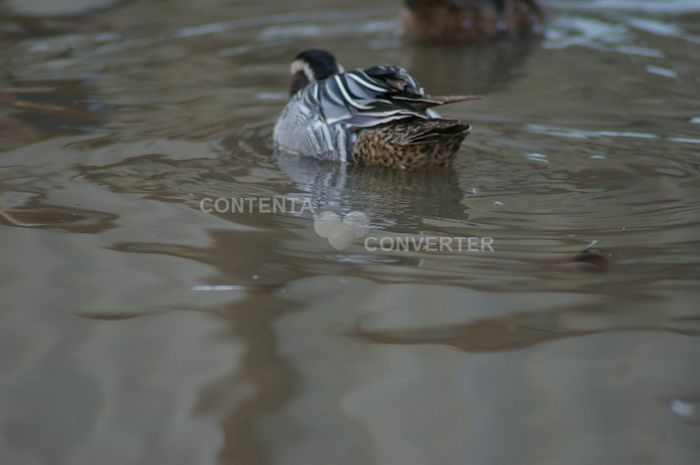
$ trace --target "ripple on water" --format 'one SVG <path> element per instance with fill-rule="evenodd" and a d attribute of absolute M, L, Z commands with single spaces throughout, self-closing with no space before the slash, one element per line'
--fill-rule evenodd
<path fill-rule="evenodd" d="M 143 454 L 154 463 L 358 463 L 389 462 L 452 463 L 642 463 L 661 456 L 678 465 L 697 464 L 697 362 L 700 199 L 698 53 L 697 1 L 548 1 L 549 33 L 543 40 L 462 47 L 423 47 L 401 42 L 395 34 L 398 2 L 302 0 L 295 2 L 207 2 L 207 9 L 185 0 L 150 2 L 98 0 L 12 1 L 0 7 L 86 5 L 80 16 L 0 17 L 0 61 L 8 66 L 0 78 L 0 210 L 2 297 L 3 395 L 13 406 L 0 414 L 5 462 L 88 462 L 107 453 L 117 461 Z M 445 116 L 469 120 L 474 126 L 452 169 L 411 172 L 356 167 L 276 154 L 271 143 L 272 126 L 285 102 L 290 59 L 303 48 L 320 46 L 334 50 L 348 69 L 389 62 L 407 67 L 431 91 L 442 94 L 480 93 L 484 100 L 443 109 Z M 494 252 L 369 250 L 362 241 L 367 236 L 396 238 L 486 236 L 494 238 Z M 310 200 L 315 213 L 205 213 L 199 208 L 202 197 L 273 197 Z M 314 215 L 326 210 L 337 220 L 361 220 L 365 236 L 339 236 L 314 228 Z"/>

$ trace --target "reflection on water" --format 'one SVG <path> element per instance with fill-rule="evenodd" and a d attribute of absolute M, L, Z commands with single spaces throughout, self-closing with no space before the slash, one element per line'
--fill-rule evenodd
<path fill-rule="evenodd" d="M 510 83 L 526 74 L 527 59 L 531 52 L 541 45 L 541 40 L 534 39 L 526 41 L 497 43 L 487 47 L 471 45 L 463 46 L 446 45 L 441 48 L 439 53 L 435 53 L 435 47 L 417 45 L 401 48 L 402 59 L 410 69 L 425 69 L 431 71 L 421 76 L 421 82 L 428 90 L 436 88 L 456 89 L 455 81 L 468 84 L 469 91 L 478 95 L 485 95 L 506 89 Z"/>
<path fill-rule="evenodd" d="M 452 168 L 435 170 L 430 172 L 408 172 L 400 170 L 377 168 L 367 169 L 333 163 L 322 163 L 306 158 L 279 154 L 277 158 L 278 166 L 294 184 L 294 190 L 308 196 L 315 212 L 332 211 L 342 215 L 356 210 L 365 213 L 370 219 L 372 225 L 397 230 L 415 231 L 421 229 L 425 218 L 448 218 L 454 221 L 468 221 L 467 207 L 461 204 L 464 194 L 459 187 L 457 174 Z"/>
<path fill-rule="evenodd" d="M 365 1 L 236 2 L 40 0 L 0 4 L 0 222 L 2 306 L 0 332 L 0 464 L 396 464 L 695 464 L 699 462 L 698 298 L 700 207 L 698 62 L 700 54 L 697 1 L 551 1 L 547 37 L 527 43 L 438 48 L 404 45 L 397 36 L 396 4 Z M 466 119 L 474 125 L 452 169 L 416 173 L 330 164 L 275 154 L 270 141 L 274 120 L 285 103 L 289 61 L 300 49 L 321 45 L 335 51 L 347 68 L 390 62 L 404 65 L 435 94 L 480 93 L 485 99 L 445 109 L 445 116 Z M 322 211 L 365 213 L 377 236 L 493 236 L 496 252 L 367 250 L 359 239 L 338 251 L 313 231 L 313 218 Z M 202 198 L 274 197 L 309 200 L 313 212 L 201 212 Z"/>

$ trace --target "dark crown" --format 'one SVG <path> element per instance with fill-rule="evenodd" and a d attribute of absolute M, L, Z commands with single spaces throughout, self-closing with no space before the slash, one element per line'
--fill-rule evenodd
<path fill-rule="evenodd" d="M 340 72 L 340 68 L 334 55 L 328 51 L 317 49 L 310 49 L 299 54 L 295 59 L 302 61 L 307 64 L 312 71 L 316 81 L 320 81 Z"/>

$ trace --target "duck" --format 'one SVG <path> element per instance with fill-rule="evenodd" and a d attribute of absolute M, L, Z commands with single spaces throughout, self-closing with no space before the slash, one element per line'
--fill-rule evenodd
<path fill-rule="evenodd" d="M 404 0 L 401 17 L 402 29 L 404 37 L 419 43 L 471 43 L 506 38 L 515 39 L 541 35 L 543 29 L 544 13 L 536 0 Z"/>
<path fill-rule="evenodd" d="M 275 148 L 285 153 L 309 156 L 322 160 L 401 169 L 422 169 L 437 166 L 449 166 L 471 129 L 470 124 L 454 119 L 442 119 L 432 108 L 448 104 L 478 99 L 478 96 L 429 96 L 415 78 L 404 69 L 394 65 L 381 65 L 347 72 L 331 52 L 319 49 L 311 49 L 298 54 L 291 64 L 290 99 L 276 122 L 273 133 Z"/>

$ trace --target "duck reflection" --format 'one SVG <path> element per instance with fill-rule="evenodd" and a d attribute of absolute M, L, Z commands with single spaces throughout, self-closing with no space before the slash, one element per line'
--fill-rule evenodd
<path fill-rule="evenodd" d="M 401 50 L 403 61 L 410 70 L 426 69 L 430 72 L 420 73 L 421 84 L 442 93 L 462 93 L 466 92 L 483 95 L 507 89 L 510 84 L 525 75 L 528 58 L 539 42 L 534 39 L 525 41 L 461 46 L 448 45 L 439 47 L 426 45 L 411 44 L 404 45 Z"/>
<path fill-rule="evenodd" d="M 415 232 L 423 227 L 426 219 L 448 218 L 452 220 L 465 221 L 469 219 L 463 202 L 464 194 L 460 189 L 456 171 L 451 168 L 438 169 L 426 171 L 408 171 L 320 161 L 314 159 L 281 153 L 276 153 L 277 164 L 298 190 L 309 195 L 314 212 L 331 211 L 343 215 L 353 211 L 366 213 L 374 227 L 382 227 L 399 232 Z"/>

